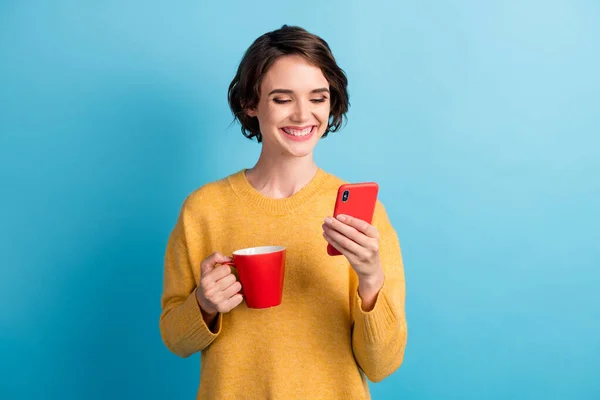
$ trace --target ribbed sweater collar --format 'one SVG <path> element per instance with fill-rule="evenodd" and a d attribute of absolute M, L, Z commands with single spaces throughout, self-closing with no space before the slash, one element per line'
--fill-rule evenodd
<path fill-rule="evenodd" d="M 246 168 L 228 177 L 229 182 L 233 190 L 241 199 L 255 208 L 257 212 L 260 212 L 273 215 L 283 215 L 291 213 L 300 208 L 310 203 L 312 199 L 323 187 L 330 175 L 322 169 L 318 168 L 317 172 L 308 184 L 296 193 L 289 197 L 280 199 L 269 198 L 257 191 L 248 181 L 245 173 Z"/>

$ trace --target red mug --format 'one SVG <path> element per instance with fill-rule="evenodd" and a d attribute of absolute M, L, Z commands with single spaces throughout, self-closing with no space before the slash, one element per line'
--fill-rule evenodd
<path fill-rule="evenodd" d="M 237 271 L 238 278 L 242 286 L 242 291 L 248 308 L 260 309 L 277 306 L 281 304 L 285 271 L 285 265 L 286 251 L 285 247 L 279 246 L 262 246 L 237 250 L 233 252 L 233 262 L 226 262 L 221 264 L 233 266 Z"/>

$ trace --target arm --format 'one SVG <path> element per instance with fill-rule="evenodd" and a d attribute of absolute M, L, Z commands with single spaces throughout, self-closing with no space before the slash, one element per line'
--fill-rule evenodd
<path fill-rule="evenodd" d="M 405 282 L 402 257 L 399 242 L 396 234 L 382 208 L 381 212 L 378 216 L 378 229 L 381 235 L 380 246 L 380 259 L 384 273 L 383 284 L 374 298 L 362 299 L 357 276 L 352 269 L 350 272 L 353 276 L 351 288 L 352 312 L 354 324 L 352 334 L 352 345 L 356 360 L 369 379 L 374 382 L 381 381 L 398 369 L 403 360 L 407 337 L 407 327 L 405 315 Z"/>
<path fill-rule="evenodd" d="M 212 324 L 213 332 L 206 323 L 196 296 L 197 283 L 190 258 L 187 238 L 188 222 L 188 213 L 184 205 L 174 228 L 171 233 L 167 244 L 164 267 L 163 290 L 161 301 L 160 331 L 163 341 L 169 350 L 182 357 L 187 357 L 208 347 L 216 338 L 219 334 L 221 329 L 221 317 L 219 313 Z"/>

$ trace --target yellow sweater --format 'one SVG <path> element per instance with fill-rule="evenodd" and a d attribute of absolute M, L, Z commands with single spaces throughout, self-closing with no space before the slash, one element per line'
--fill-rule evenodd
<path fill-rule="evenodd" d="M 394 372 L 402 363 L 407 337 L 404 303 L 405 297 L 405 281 L 399 241 L 382 204 L 378 201 L 373 222 L 381 234 L 380 255 L 386 278 L 371 312 L 363 312 L 357 289 L 358 279 L 344 256 L 328 257 L 321 227 L 325 217 L 331 215 L 338 187 L 343 181 L 320 169 L 307 186 L 289 198 L 271 199 L 263 196 L 250 185 L 242 171 L 197 189 L 185 200 L 176 224 L 170 235 L 166 249 L 160 330 L 165 346 L 183 358 L 201 351 L 201 371 L 197 399 L 370 399 L 367 379 L 377 382 Z M 244 302 L 230 312 L 218 316 L 212 333 L 204 322 L 194 293 L 199 283 L 201 261 L 216 250 L 228 256 L 236 249 L 263 245 L 281 245 L 287 248 L 286 268 L 282 305 L 267 309 L 248 309 Z"/>

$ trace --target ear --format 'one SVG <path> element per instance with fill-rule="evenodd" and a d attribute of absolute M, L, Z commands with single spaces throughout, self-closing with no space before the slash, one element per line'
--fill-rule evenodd
<path fill-rule="evenodd" d="M 251 108 L 249 109 L 245 109 L 244 112 L 250 117 L 256 117 L 257 113 L 255 108 Z"/>

